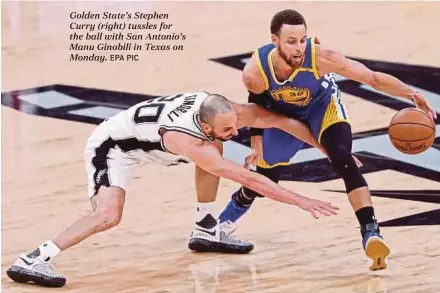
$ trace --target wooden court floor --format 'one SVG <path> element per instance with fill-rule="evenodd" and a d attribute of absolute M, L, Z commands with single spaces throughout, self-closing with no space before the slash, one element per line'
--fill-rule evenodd
<path fill-rule="evenodd" d="M 284 8 L 294 8 L 303 13 L 308 21 L 309 34 L 319 37 L 320 42 L 353 57 L 413 65 L 440 68 L 440 44 L 438 38 L 440 3 L 394 2 L 369 3 L 255 2 L 2 2 L 2 93 L 54 84 L 60 84 L 124 92 L 155 95 L 202 90 L 221 93 L 235 101 L 246 101 L 246 92 L 241 83 L 240 71 L 214 62 L 209 59 L 245 53 L 270 41 L 269 23 L 273 14 Z M 53 264 L 67 277 L 67 286 L 49 291 L 70 292 L 397 292 L 440 292 L 440 224 L 383 227 L 382 231 L 392 250 L 387 272 L 373 273 L 368 271 L 369 262 L 362 252 L 357 222 L 345 195 L 324 190 L 343 190 L 343 182 L 337 179 L 318 183 L 291 181 L 282 181 L 282 185 L 308 196 L 328 200 L 340 207 L 340 214 L 336 217 L 316 220 L 297 208 L 265 199 L 257 200 L 251 211 L 243 220 L 235 236 L 254 241 L 257 248 L 250 254 L 242 256 L 213 254 L 199 255 L 187 251 L 187 244 L 194 220 L 195 191 L 193 181 L 193 164 L 169 168 L 151 165 L 140 167 L 128 192 L 123 220 L 117 228 L 94 236 L 60 255 Z M 29 251 L 89 210 L 83 161 L 83 146 L 95 125 L 26 114 L 2 105 L 1 111 L 2 133 L 2 292 L 48 292 L 48 289 L 12 283 L 4 273 L 20 253 Z M 182 52 L 144 52 L 140 62 L 110 63 L 69 63 L 69 12 L 81 10 L 99 12 L 168 12 L 175 31 L 188 35 Z M 432 191 L 433 196 L 439 196 L 440 185 L 439 172 L 427 179 L 398 169 L 369 172 L 365 176 L 372 190 Z M 346 93 L 343 97 L 349 109 L 354 133 L 384 128 L 396 111 Z M 382 197 L 372 197 L 380 222 L 440 209 L 437 203 Z M 239 185 L 222 179 L 217 204 L 219 211 Z M 434 167 L 440 165 L 440 155 L 434 157 Z"/>

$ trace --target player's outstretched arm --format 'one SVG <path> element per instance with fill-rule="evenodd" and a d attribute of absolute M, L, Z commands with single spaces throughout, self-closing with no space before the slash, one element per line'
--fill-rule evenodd
<path fill-rule="evenodd" d="M 238 109 L 239 127 L 252 127 L 265 129 L 266 128 L 278 128 L 319 149 L 324 153 L 325 153 L 323 148 L 314 137 L 308 126 L 304 123 L 298 120 L 291 118 L 269 111 L 258 105 L 249 103 L 250 104 L 234 104 Z"/>
<path fill-rule="evenodd" d="M 419 93 L 415 91 L 409 86 L 398 79 L 388 74 L 371 70 L 361 63 L 350 59 L 344 56 L 342 53 L 326 49 L 320 46 L 317 46 L 316 54 L 318 71 L 322 75 L 332 72 L 336 73 L 342 76 L 362 83 L 370 86 L 377 90 L 388 94 L 394 96 L 406 98 L 414 102 L 416 106 L 424 111 L 433 119 L 437 118 L 436 112 L 434 111 L 429 102 Z"/>
<path fill-rule="evenodd" d="M 163 136 L 163 142 L 166 148 L 171 152 L 188 158 L 201 168 L 212 174 L 232 180 L 268 197 L 278 201 L 297 206 L 309 212 L 316 218 L 321 214 L 328 216 L 336 213 L 337 208 L 329 203 L 304 197 L 286 189 L 273 182 L 269 179 L 259 174 L 252 172 L 237 164 L 229 160 L 222 158 L 217 148 L 211 144 L 183 133 L 172 131 L 167 131 Z"/>

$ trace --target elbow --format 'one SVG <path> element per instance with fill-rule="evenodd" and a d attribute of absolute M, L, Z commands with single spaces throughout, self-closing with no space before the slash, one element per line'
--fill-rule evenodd
<path fill-rule="evenodd" d="M 224 168 L 220 166 L 215 166 L 215 171 L 217 176 L 231 180 L 244 186 L 250 188 L 250 187 L 255 185 L 254 183 L 257 179 L 257 175 L 250 171 L 242 167 L 236 170 L 232 170 L 229 168 Z"/>
<path fill-rule="evenodd" d="M 248 72 L 244 71 L 242 75 L 242 81 L 246 88 L 248 89 L 252 88 L 253 80 L 253 75 Z"/>

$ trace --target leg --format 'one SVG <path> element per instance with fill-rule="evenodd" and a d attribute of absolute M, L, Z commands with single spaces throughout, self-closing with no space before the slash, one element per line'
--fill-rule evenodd
<path fill-rule="evenodd" d="M 102 232 L 118 225 L 122 217 L 122 213 L 125 200 L 125 191 L 118 187 L 106 187 L 102 186 L 97 195 L 93 196 L 91 200 L 93 211 L 78 220 L 69 226 L 58 235 L 51 240 L 60 248 L 61 251 L 77 244 L 87 238 L 99 232 Z"/>
<path fill-rule="evenodd" d="M 125 197 L 125 191 L 118 187 L 101 187 L 97 195 L 91 198 L 93 208 L 92 212 L 76 221 L 51 240 L 45 242 L 39 247 L 29 254 L 20 256 L 7 273 L 10 278 L 17 282 L 25 283 L 32 282 L 41 286 L 58 287 L 64 286 L 66 279 L 51 266 L 50 261 L 62 251 L 77 244 L 87 238 L 95 234 L 116 226 L 121 220 Z"/>
<path fill-rule="evenodd" d="M 219 177 L 209 173 L 202 169 L 196 166 L 195 175 L 195 182 L 197 194 L 196 220 L 195 227 L 191 235 L 191 238 L 188 245 L 189 249 L 198 252 L 212 252 L 235 253 L 248 253 L 253 249 L 253 245 L 249 243 L 231 238 L 222 231 L 220 231 L 218 223 L 215 217 L 215 201 L 219 184 Z M 216 145 L 220 153 L 223 153 L 223 144 L 217 140 Z"/>
<path fill-rule="evenodd" d="M 222 230 L 231 235 L 238 227 L 237 222 L 250 208 L 256 197 L 264 197 L 264 196 L 252 190 L 243 186 L 232 194 L 230 202 L 228 204 L 221 213 L 219 217 L 220 226 Z M 277 183 L 279 182 L 280 172 L 280 167 L 276 167 L 267 169 L 257 166 L 257 173 L 266 177 Z"/>
<path fill-rule="evenodd" d="M 380 230 L 375 217 L 370 193 L 366 182 L 359 169 L 356 165 L 351 155 L 352 141 L 351 127 L 348 123 L 340 122 L 328 127 L 322 134 L 321 139 L 321 143 L 327 152 L 332 163 L 334 170 L 343 178 L 348 196 L 350 202 L 355 212 L 361 227 L 361 234 L 363 238 L 363 246 L 368 256 L 374 260 L 374 264 L 369 268 L 373 270 L 385 269 L 387 265 L 385 259 L 388 255 L 390 251 L 380 235 Z"/>
<path fill-rule="evenodd" d="M 108 134 L 102 123 L 93 133 L 88 142 L 85 153 L 85 167 L 88 179 L 88 191 L 92 207 L 92 211 L 69 226 L 51 240 L 45 242 L 29 254 L 20 256 L 7 273 L 9 277 L 15 281 L 24 283 L 31 282 L 44 286 L 59 287 L 64 286 L 66 279 L 54 269 L 50 262 L 62 251 L 79 243 L 92 235 L 116 226 L 120 222 L 125 199 L 125 192 L 131 180 L 132 169 L 134 165 L 133 161 L 119 150 L 115 148 L 114 140 L 108 139 Z"/>
<path fill-rule="evenodd" d="M 196 223 L 203 226 L 204 228 L 211 229 L 218 224 L 215 219 L 215 201 L 217 194 L 220 179 L 219 177 L 207 172 L 196 165 L 195 174 L 195 181 L 197 196 L 196 219 Z M 217 141 L 216 140 L 215 144 L 221 154 L 223 153 L 223 146 L 221 142 Z"/>
<path fill-rule="evenodd" d="M 197 166 L 196 165 L 195 176 L 195 180 L 197 196 L 197 202 L 201 203 L 205 203 L 214 202 L 216 198 L 218 188 L 220 179 L 219 177 L 205 171 Z M 215 145 L 221 154 L 223 154 L 223 144 L 216 140 Z"/>
<path fill-rule="evenodd" d="M 278 129 L 273 128 L 264 130 L 263 139 L 263 161 L 258 162 L 257 171 L 260 174 L 267 177 L 278 184 L 280 174 L 281 166 L 288 165 L 290 160 L 303 145 L 303 142 L 294 137 L 289 134 Z M 232 195 L 231 200 L 221 213 L 219 218 L 221 229 L 228 233 L 233 233 L 237 227 L 237 220 L 241 217 L 249 210 L 256 197 L 263 197 L 263 196 L 249 189 L 242 187 Z"/>

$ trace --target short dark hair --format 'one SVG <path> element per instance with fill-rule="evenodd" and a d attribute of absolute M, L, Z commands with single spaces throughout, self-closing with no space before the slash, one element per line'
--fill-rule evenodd
<path fill-rule="evenodd" d="M 290 9 L 289 9 L 278 12 L 274 15 L 271 22 L 271 33 L 274 34 L 278 35 L 280 31 L 283 24 L 294 25 L 303 25 L 307 28 L 306 22 L 304 18 L 298 11 Z"/>
<path fill-rule="evenodd" d="M 199 116 L 201 121 L 208 124 L 208 125 L 213 126 L 212 124 L 216 116 L 221 113 L 227 113 L 233 110 L 231 102 L 223 96 L 218 94 L 212 94 L 205 99 L 201 104 L 199 111 Z"/>

